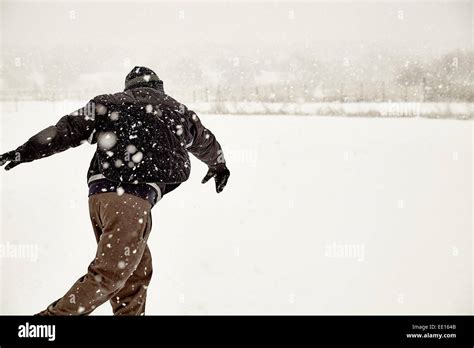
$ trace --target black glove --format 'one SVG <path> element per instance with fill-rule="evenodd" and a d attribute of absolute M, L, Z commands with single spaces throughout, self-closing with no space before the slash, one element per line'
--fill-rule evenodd
<path fill-rule="evenodd" d="M 14 150 L 15 151 L 10 151 L 1 155 L 0 156 L 0 166 L 3 166 L 6 162 L 10 162 L 5 166 L 5 170 L 9 170 L 22 163 L 22 157 L 18 151 Z"/>
<path fill-rule="evenodd" d="M 209 167 L 209 169 L 206 175 L 203 179 L 202 182 L 204 184 L 210 179 L 214 177 L 215 178 L 216 188 L 216 192 L 219 193 L 223 190 L 227 183 L 228 179 L 230 175 L 230 171 L 229 171 L 224 163 L 223 163 L 213 167 Z"/>

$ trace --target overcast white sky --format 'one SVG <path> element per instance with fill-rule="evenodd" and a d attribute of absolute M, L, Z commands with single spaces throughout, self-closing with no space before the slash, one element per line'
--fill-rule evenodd
<path fill-rule="evenodd" d="M 244 1 L 189 1 L 185 2 L 147 1 L 58 1 L 54 2 L 36 1 L 2 1 L 1 28 L 4 50 L 14 44 L 42 46 L 60 45 L 72 47 L 91 43 L 109 45 L 135 45 L 138 49 L 149 44 L 158 44 L 164 47 L 181 46 L 192 44 L 206 45 L 231 43 L 252 46 L 261 44 L 274 45 L 325 42 L 332 44 L 350 41 L 372 42 L 409 48 L 445 49 L 468 48 L 472 46 L 473 5 L 471 1 L 439 1 L 435 2 L 419 1 L 305 1 L 301 2 L 262 1 L 258 2 Z"/>

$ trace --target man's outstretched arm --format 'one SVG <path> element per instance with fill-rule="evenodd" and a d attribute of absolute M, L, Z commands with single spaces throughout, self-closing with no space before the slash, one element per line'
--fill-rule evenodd
<path fill-rule="evenodd" d="M 22 163 L 30 162 L 39 159 L 61 152 L 72 147 L 78 146 L 88 139 L 94 128 L 94 113 L 93 104 L 89 103 L 87 106 L 61 118 L 56 125 L 46 128 L 30 138 L 27 142 L 16 149 L 0 155 L 0 167 L 9 162 L 4 169 L 9 170 Z"/>
<path fill-rule="evenodd" d="M 187 112 L 187 117 L 191 138 L 187 148 L 194 156 L 208 165 L 209 169 L 205 177 L 203 178 L 202 183 L 206 183 L 209 179 L 214 178 L 216 183 L 216 191 L 220 194 L 226 185 L 231 172 L 227 169 L 222 149 L 215 136 L 209 129 L 205 128 L 197 116 L 193 111 L 189 110 Z"/>

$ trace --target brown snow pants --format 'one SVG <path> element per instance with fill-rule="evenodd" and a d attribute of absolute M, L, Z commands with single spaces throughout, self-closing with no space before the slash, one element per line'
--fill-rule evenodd
<path fill-rule="evenodd" d="M 98 244 L 95 258 L 89 265 L 87 274 L 80 278 L 63 297 L 53 303 L 38 315 L 86 315 L 90 313 L 97 307 L 107 301 L 111 303 L 114 315 L 144 315 L 147 290 L 152 274 L 152 261 L 150 251 L 147 245 L 147 240 L 152 226 L 151 205 L 147 200 L 126 193 L 120 196 L 116 193 L 100 193 L 89 197 L 89 209 L 95 235 Z"/>

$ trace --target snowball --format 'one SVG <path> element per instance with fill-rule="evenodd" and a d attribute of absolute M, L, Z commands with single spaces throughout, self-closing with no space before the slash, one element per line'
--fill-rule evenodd
<path fill-rule="evenodd" d="M 109 168 L 110 164 L 108 162 L 104 162 L 102 165 L 103 169 L 105 169 Z"/>
<path fill-rule="evenodd" d="M 119 159 L 117 159 L 114 164 L 117 168 L 122 166 L 123 165 L 123 161 Z"/>
<path fill-rule="evenodd" d="M 117 191 L 118 196 L 122 196 L 125 192 L 125 190 L 121 187 L 119 187 L 118 186 Z"/>

